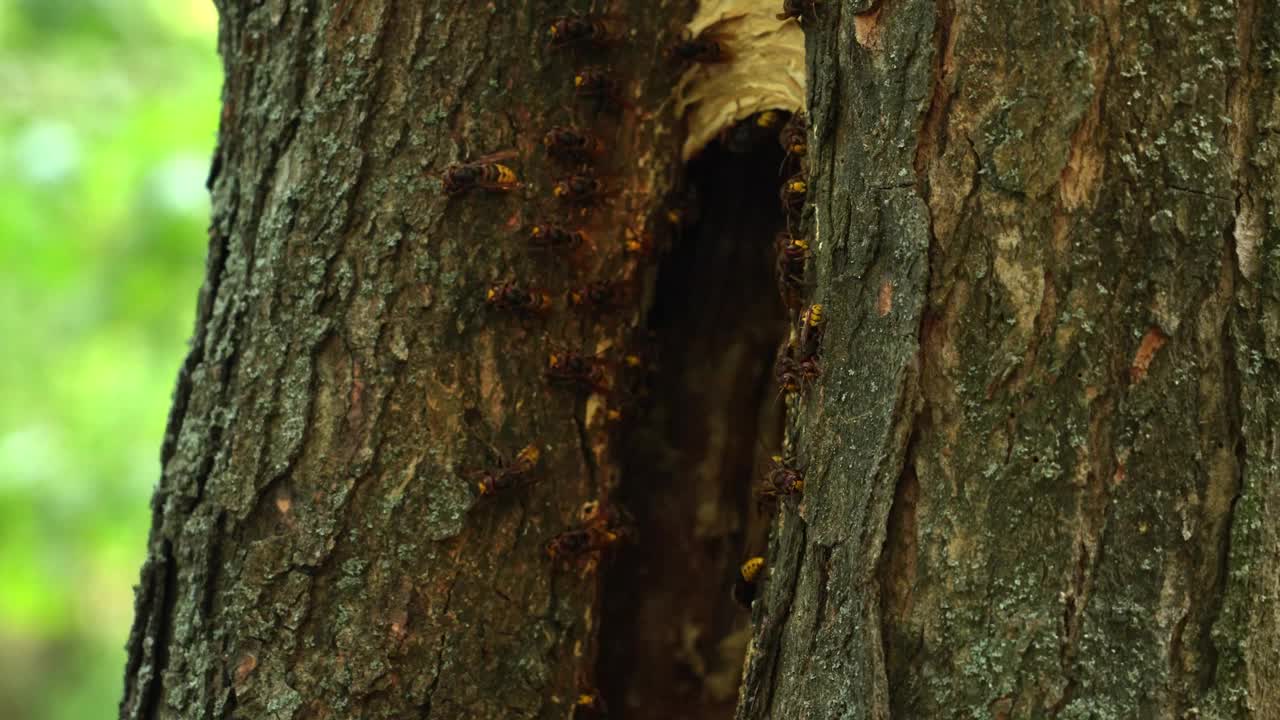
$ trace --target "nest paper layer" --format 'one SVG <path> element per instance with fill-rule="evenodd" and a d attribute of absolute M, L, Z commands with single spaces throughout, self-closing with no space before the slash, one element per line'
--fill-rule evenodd
<path fill-rule="evenodd" d="M 687 133 L 682 155 L 686 162 L 722 131 L 755 113 L 769 109 L 779 109 L 793 112 L 803 108 L 805 96 L 804 33 L 795 21 L 780 21 L 775 17 L 783 5 L 780 0 L 709 0 L 702 3 L 687 28 L 692 37 L 708 32 L 718 39 L 731 58 L 725 62 L 692 66 L 684 73 L 675 89 L 676 112 L 686 120 Z"/>

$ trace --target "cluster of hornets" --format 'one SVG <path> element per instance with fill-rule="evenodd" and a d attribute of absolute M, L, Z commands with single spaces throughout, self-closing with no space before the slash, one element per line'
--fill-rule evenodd
<path fill-rule="evenodd" d="M 792 320 L 788 339 L 780 346 L 774 365 L 775 380 L 781 397 L 793 397 L 803 394 L 821 375 L 820 354 L 826 316 L 822 304 L 804 304 L 806 264 L 810 254 L 808 241 L 799 233 L 808 196 L 807 125 L 805 114 L 801 111 L 792 115 L 777 135 L 785 154 L 784 167 L 793 172 L 783 184 L 780 191 L 781 205 L 786 217 L 786 229 L 778 234 L 776 240 L 776 274 L 783 303 Z M 774 454 L 757 491 L 758 506 L 772 504 L 789 497 L 799 496 L 804 491 L 804 474 L 791 460 Z M 755 598 L 761 572 L 764 568 L 764 557 L 756 556 L 747 559 L 740 567 L 732 592 L 733 598 L 748 609 Z M 752 116 L 744 125 L 754 125 L 753 131 L 776 131 L 782 123 L 781 113 L 770 110 Z"/>
<path fill-rule="evenodd" d="M 721 134 L 720 140 L 727 148 L 745 147 L 764 136 L 776 137 L 788 157 L 785 165 L 795 172 L 782 185 L 780 198 L 789 228 L 777 237 L 777 273 L 783 301 L 800 320 L 778 355 L 775 375 L 782 395 L 801 394 L 820 374 L 818 359 L 824 317 L 821 304 L 800 308 L 808 243 L 791 232 L 801 221 L 807 194 L 807 128 L 804 114 L 769 110 L 757 113 Z M 590 130 L 573 124 L 550 127 L 541 140 L 548 157 L 568 172 L 551 186 L 552 195 L 569 209 L 568 217 L 581 221 L 609 195 L 605 182 L 592 168 L 606 155 L 606 142 Z M 557 349 L 549 354 L 543 375 L 551 386 L 607 397 L 605 422 L 619 423 L 627 398 L 646 393 L 644 376 L 654 365 L 644 353 L 625 354 L 621 364 L 624 375 L 610 384 L 606 371 L 613 363 L 601 356 Z M 595 571 L 601 556 L 632 533 L 633 521 L 624 509 L 590 500 L 580 508 L 576 525 L 553 536 L 544 547 L 552 563 L 575 565 L 585 574 Z M 506 192 L 522 186 L 516 171 L 505 162 L 517 154 L 511 150 L 448 166 L 442 174 L 443 193 L 453 198 L 475 191 Z M 547 27 L 548 47 L 555 51 L 603 51 L 621 43 L 623 22 L 612 15 L 557 16 Z M 494 496 L 533 482 L 540 459 L 540 448 L 530 443 L 511 459 L 471 474 L 481 498 Z M 574 95 L 591 105 L 595 113 L 632 110 L 608 68 L 591 64 L 575 71 L 573 78 Z M 488 287 L 484 302 L 496 311 L 529 317 L 547 314 L 555 305 L 551 294 L 543 289 L 508 281 Z M 524 229 L 528 247 L 535 252 L 571 253 L 588 242 L 584 230 L 554 222 L 537 222 Z M 605 312 L 626 305 L 633 294 L 624 281 L 599 281 L 568 290 L 566 300 L 571 307 Z M 804 486 L 803 472 L 776 454 L 756 493 L 761 505 L 801 494 Z M 666 58 L 675 63 L 719 63 L 731 59 L 723 41 L 710 33 L 677 41 L 666 49 Z M 731 594 L 742 606 L 750 608 L 764 564 L 763 557 L 752 557 L 742 564 Z M 573 709 L 575 718 L 607 717 L 604 702 L 596 690 L 580 690 Z M 665 218 L 676 230 L 694 221 L 697 200 L 690 193 L 666 210 Z M 814 0 L 785 0 L 777 19 L 802 21 L 813 16 Z M 627 229 L 624 249 L 629 253 L 648 256 L 654 250 L 645 234 Z"/>

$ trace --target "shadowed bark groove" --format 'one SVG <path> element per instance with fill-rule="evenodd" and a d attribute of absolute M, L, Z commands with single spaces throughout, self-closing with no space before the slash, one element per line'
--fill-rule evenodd
<path fill-rule="evenodd" d="M 606 573 L 601 625 L 599 674 L 612 718 L 725 718 L 732 713 L 749 632 L 748 615 L 731 600 L 732 581 L 743 558 L 764 552 L 768 518 L 757 511 L 753 492 L 757 469 L 779 444 L 781 411 L 772 372 L 775 353 L 786 328 L 774 274 L 774 237 L 784 224 L 777 200 L 782 151 L 776 142 L 767 140 L 751 154 L 733 155 L 713 145 L 689 166 L 688 179 L 700 199 L 701 219 L 685 232 L 660 267 L 647 327 L 658 343 L 650 406 L 628 434 L 618 500 L 636 516 L 637 542 L 619 552 Z"/>

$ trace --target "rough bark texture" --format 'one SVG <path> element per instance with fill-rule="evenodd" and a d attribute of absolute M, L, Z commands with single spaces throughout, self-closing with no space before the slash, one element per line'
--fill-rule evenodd
<path fill-rule="evenodd" d="M 208 268 L 191 349 L 175 394 L 127 666 L 122 718 L 566 718 L 579 691 L 602 686 L 617 718 L 727 717 L 748 623 L 724 598 L 734 565 L 763 544 L 747 471 L 777 443 L 768 367 L 783 330 L 767 273 L 777 181 L 748 161 L 698 169 L 707 217 L 658 268 L 622 250 L 626 226 L 662 245 L 658 219 L 677 178 L 681 134 L 669 115 L 674 73 L 660 55 L 692 8 L 643 2 L 607 8 L 628 18 L 626 42 L 598 55 L 548 52 L 546 23 L 570 9 L 545 2 L 478 6 L 384 0 L 221 0 L 225 111 L 210 183 L 214 201 Z M 1274 2 L 822 1 L 805 25 L 809 68 L 811 296 L 829 315 L 818 385 L 790 404 L 783 442 L 807 473 L 803 500 L 783 502 L 769 542 L 769 580 L 754 606 L 738 718 L 1270 718 L 1280 706 L 1280 11 Z M 565 217 L 548 192 L 558 173 L 536 146 L 545 128 L 571 119 L 573 67 L 607 61 L 624 84 L 626 109 L 578 117 L 608 138 L 611 198 L 590 217 L 590 247 L 565 261 L 528 256 L 519 230 L 542 217 Z M 601 422 L 602 400 L 549 390 L 541 375 L 548 350 L 602 351 L 613 360 L 647 322 L 663 355 L 648 407 L 621 405 L 635 429 L 623 442 Z M 573 523 L 583 500 L 621 498 L 636 513 L 636 541 L 599 575 L 551 568 L 543 543 Z M 562 291 L 590 280 L 620 279 L 641 301 L 613 314 L 575 314 L 560 301 L 547 318 L 520 320 L 484 308 L 484 289 L 508 278 Z M 521 189 L 445 199 L 438 174 L 451 161 L 514 148 Z M 533 441 L 544 452 L 534 485 L 480 501 L 469 474 Z"/>
<path fill-rule="evenodd" d="M 1095 2 L 1054 3 L 885 1 L 824 4 L 808 31 L 816 197 L 817 297 L 830 308 L 824 375 L 818 392 L 800 406 L 793 431 L 810 473 L 803 504 L 780 520 L 739 712 L 741 718 L 931 717 L 1062 718 L 1276 717 L 1280 703 L 1280 323 L 1280 146 L 1280 12 L 1275 3 Z"/>
<path fill-rule="evenodd" d="M 379 0 L 222 0 L 219 47 L 226 66 L 222 126 L 210 181 L 214 207 L 207 274 L 190 355 L 181 373 L 165 444 L 148 561 L 143 569 L 120 716 L 129 718 L 564 717 L 578 692 L 591 684 L 597 578 L 550 570 L 543 543 L 575 521 L 580 502 L 606 495 L 613 481 L 599 455 L 608 449 L 579 397 L 549 390 L 541 374 L 554 345 L 589 354 L 620 337 L 635 311 L 601 319 L 566 310 L 562 292 L 573 283 L 644 275 L 622 251 L 624 225 L 640 228 L 670 184 L 679 147 L 661 102 L 676 79 L 658 49 L 674 36 L 667 19 L 691 10 L 665 3 L 615 8 L 630 18 L 620 47 L 598 54 L 553 53 L 545 46 L 550 20 L 570 9 L 550 2 L 471 4 Z M 537 146 L 546 128 L 571 120 L 574 68 L 593 60 L 614 65 L 628 105 L 622 112 L 578 115 L 608 140 L 611 196 L 587 226 L 593 246 L 569 262 L 529 257 L 520 232 L 527 223 L 567 214 L 549 195 L 557 172 Z M 440 171 L 454 161 L 508 149 L 525 186 L 506 195 L 478 191 L 452 200 L 441 194 Z M 480 503 L 468 472 L 494 465 L 494 446 L 508 458 L 529 441 L 543 449 L 535 485 Z M 488 284 L 511 278 L 557 292 L 556 313 L 526 322 L 485 311 Z"/>

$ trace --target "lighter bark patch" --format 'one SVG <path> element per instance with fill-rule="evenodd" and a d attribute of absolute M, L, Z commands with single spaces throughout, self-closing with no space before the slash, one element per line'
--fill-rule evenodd
<path fill-rule="evenodd" d="M 1170 669 L 1175 674 L 1185 673 L 1194 666 L 1194 648 L 1186 648 L 1183 636 L 1185 624 L 1190 603 L 1186 591 L 1188 580 L 1177 563 L 1170 563 L 1166 566 L 1160 586 L 1158 603 L 1154 613 L 1157 627 L 1168 635 L 1168 639 L 1164 649 Z M 1186 650 L 1191 650 L 1191 655 L 1184 654 Z M 1170 698 L 1166 697 L 1164 701 L 1169 704 Z M 1172 706 L 1165 709 L 1172 710 Z"/>
<path fill-rule="evenodd" d="M 245 653 L 238 662 L 234 673 L 234 684 L 238 687 L 244 684 L 257 665 L 257 659 L 255 655 L 251 653 Z"/>
<path fill-rule="evenodd" d="M 1063 207 L 1068 210 L 1074 210 L 1086 204 L 1100 185 L 1105 165 L 1105 157 L 1098 146 L 1097 141 L 1100 136 L 1098 131 L 1103 93 L 1095 84 L 1094 97 L 1086 114 L 1071 137 L 1067 161 L 1061 173 L 1059 191 Z M 1099 76 L 1094 84 L 1102 82 Z"/>
<path fill-rule="evenodd" d="M 878 50 L 882 48 L 881 37 L 881 30 L 879 21 L 882 5 L 868 12 L 857 14 L 854 17 L 855 36 L 859 44 L 870 50 Z"/>
<path fill-rule="evenodd" d="M 394 611 L 390 625 L 390 631 L 392 638 L 397 644 L 404 640 L 407 635 L 407 622 L 408 616 L 407 609 L 403 608 Z"/>
<path fill-rule="evenodd" d="M 481 348 L 476 353 L 480 395 L 487 405 L 487 415 L 493 423 L 503 417 L 506 404 L 504 388 L 496 365 L 496 352 L 492 336 L 487 334 L 480 337 Z M 545 358 L 540 356 L 541 361 L 545 363 Z"/>
<path fill-rule="evenodd" d="M 362 367 L 358 359 L 353 358 L 351 368 L 351 384 L 348 393 L 348 405 L 347 422 L 349 427 L 356 428 L 362 426 L 363 412 L 362 399 L 366 383 L 361 379 Z"/>
<path fill-rule="evenodd" d="M 1228 102 L 1231 123 L 1228 128 L 1233 167 L 1239 200 L 1234 230 L 1236 256 L 1241 275 L 1252 281 L 1257 279 L 1261 267 L 1257 251 L 1265 226 L 1264 215 L 1257 210 L 1247 189 L 1251 183 L 1250 159 L 1257 151 L 1257 121 L 1251 101 L 1257 91 L 1260 76 L 1254 70 L 1254 38 L 1257 32 L 1254 26 L 1258 12 L 1255 2 L 1245 2 L 1237 15 L 1236 44 L 1243 67 L 1251 71 L 1242 73 L 1235 79 Z"/>
<path fill-rule="evenodd" d="M 1253 281 L 1257 279 L 1260 271 L 1261 260 L 1258 254 L 1258 249 L 1264 230 L 1263 215 L 1257 211 L 1248 195 L 1240 196 L 1240 204 L 1234 228 L 1234 238 L 1236 245 L 1236 256 L 1241 274 L 1247 279 Z"/>
<path fill-rule="evenodd" d="M 296 528 L 297 521 L 295 516 L 292 512 L 292 496 L 286 491 L 280 490 L 277 494 L 274 500 L 275 507 L 281 516 L 281 520 L 288 528 L 292 529 Z"/>
<path fill-rule="evenodd" d="M 796 22 L 779 22 L 776 17 L 780 7 L 778 0 L 710 0 L 701 4 L 686 29 L 692 37 L 708 31 L 721 42 L 731 57 L 727 62 L 703 65 L 695 64 L 686 71 L 675 88 L 676 114 L 686 120 L 688 130 L 682 153 L 686 161 L 695 155 L 722 131 L 755 113 L 770 109 L 793 111 L 803 109 L 806 95 L 804 32 Z"/>
<path fill-rule="evenodd" d="M 604 421 L 608 407 L 608 401 L 606 397 L 597 392 L 593 392 L 587 397 L 584 409 L 583 422 L 589 426 L 598 421 Z M 596 436 L 591 446 L 592 452 L 602 468 L 607 465 L 607 453 L 608 449 L 607 436 L 602 434 Z M 599 356 L 607 355 L 613 346 L 613 342 L 608 337 L 596 342 L 595 353 Z"/>
<path fill-rule="evenodd" d="M 1146 378 L 1150 366 L 1156 354 L 1167 342 L 1168 338 L 1159 328 L 1150 327 L 1144 336 L 1136 353 L 1130 368 L 1130 378 L 1133 383 L 1138 383 Z"/>
<path fill-rule="evenodd" d="M 1043 272 L 1016 261 L 1014 257 L 1020 239 L 1016 230 L 997 237 L 998 252 L 994 264 L 996 276 L 1008 294 L 1010 304 L 1014 311 L 1017 330 L 1026 335 L 1032 331 L 1036 317 L 1039 313 L 1044 294 L 1045 286 Z"/>
<path fill-rule="evenodd" d="M 273 175 L 268 186 L 268 193 L 264 205 L 268 216 L 280 206 L 283 198 L 287 198 L 289 193 L 295 190 L 299 182 L 299 178 L 310 174 L 309 169 L 301 157 L 303 153 L 295 143 L 291 142 L 279 156 L 275 166 Z"/>

